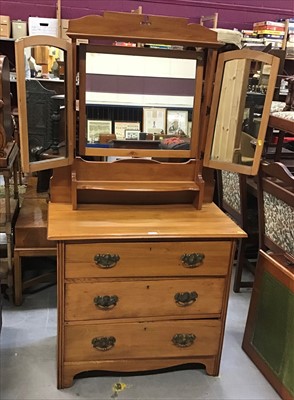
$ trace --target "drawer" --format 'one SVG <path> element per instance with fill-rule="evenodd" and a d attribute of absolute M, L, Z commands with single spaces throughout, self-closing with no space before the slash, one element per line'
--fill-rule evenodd
<path fill-rule="evenodd" d="M 196 278 L 192 279 L 186 279 L 152 280 L 120 282 L 78 283 L 66 284 L 65 297 L 66 306 L 65 317 L 66 320 L 84 320 L 141 317 L 156 316 L 184 316 L 200 314 L 220 314 L 222 308 L 225 278 Z"/>
<path fill-rule="evenodd" d="M 73 325 L 65 327 L 65 342 L 64 362 L 83 361 L 95 361 L 111 359 L 161 358 L 172 357 L 199 356 L 210 356 L 217 355 L 219 349 L 221 326 L 220 320 L 184 320 L 180 321 L 153 322 L 135 323 L 114 323 L 94 325 Z"/>
<path fill-rule="evenodd" d="M 120 243 L 108 243 L 70 244 L 66 245 L 65 258 L 65 278 L 114 277 L 129 277 L 144 276 L 148 277 L 165 276 L 189 276 L 193 275 L 214 276 L 218 275 L 223 276 L 227 274 L 231 252 L 232 242 L 228 241 L 206 241 L 202 242 L 199 241 L 195 242 L 164 242 Z M 103 259 L 110 260 L 107 265 L 102 266 L 99 262 L 103 264 Z M 186 255 L 187 260 L 184 263 L 181 258 Z M 94 261 L 100 257 L 102 260 Z M 201 260 L 202 254 L 205 257 Z"/>

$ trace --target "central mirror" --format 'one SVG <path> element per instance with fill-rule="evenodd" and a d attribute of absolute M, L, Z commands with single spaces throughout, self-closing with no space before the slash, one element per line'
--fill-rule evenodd
<path fill-rule="evenodd" d="M 262 53 L 238 51 L 233 54 L 222 54 L 219 58 L 219 68 L 214 91 L 206 152 L 204 165 L 218 169 L 224 169 L 247 174 L 256 175 L 260 161 L 255 156 L 260 156 L 262 151 L 271 101 L 275 84 L 270 75 L 277 73 L 278 61 L 271 55 Z"/>
<path fill-rule="evenodd" d="M 199 53 L 192 51 L 179 51 L 144 48 L 125 48 L 94 45 L 80 45 L 79 52 L 80 57 L 79 76 L 79 99 L 80 155 L 115 155 L 121 149 L 137 149 L 153 151 L 174 150 L 182 150 L 187 151 L 187 156 L 191 157 L 191 147 L 193 112 L 197 73 Z"/>

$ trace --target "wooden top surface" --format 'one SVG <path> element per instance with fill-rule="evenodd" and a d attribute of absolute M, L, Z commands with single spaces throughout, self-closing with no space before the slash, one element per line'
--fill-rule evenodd
<path fill-rule="evenodd" d="M 169 239 L 222 239 L 246 237 L 245 232 L 240 228 L 213 203 L 203 205 L 202 210 L 197 210 L 191 205 L 131 206 L 103 205 L 84 205 L 78 210 L 73 210 L 71 204 L 59 203 L 49 203 L 48 216 L 48 240 L 66 240 L 107 239 L 115 240 L 128 239 L 140 239 L 144 240 Z"/>
<path fill-rule="evenodd" d="M 17 220 L 15 227 L 16 231 L 19 229 L 40 228 L 47 228 L 47 214 L 48 206 L 46 198 L 24 198 Z"/>

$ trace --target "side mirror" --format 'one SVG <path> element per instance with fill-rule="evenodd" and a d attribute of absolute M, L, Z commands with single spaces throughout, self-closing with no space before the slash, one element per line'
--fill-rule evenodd
<path fill-rule="evenodd" d="M 257 175 L 264 143 L 268 121 L 279 65 L 279 59 L 271 55 L 246 49 L 221 54 L 219 58 L 215 81 L 209 126 L 204 159 L 204 165 L 208 167 L 242 173 L 248 175 Z"/>
<path fill-rule="evenodd" d="M 20 129 L 20 140 L 22 167 L 24 172 L 30 172 L 63 166 L 71 164 L 73 156 L 73 112 L 70 112 L 70 107 L 73 107 L 72 69 L 71 45 L 65 40 L 47 36 L 32 36 L 17 40 L 15 44 L 16 54 L 16 61 L 19 121 Z M 62 72 L 53 68 L 62 60 Z"/>

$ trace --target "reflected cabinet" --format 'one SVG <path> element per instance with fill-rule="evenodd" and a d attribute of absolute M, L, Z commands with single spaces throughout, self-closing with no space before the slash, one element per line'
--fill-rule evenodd
<path fill-rule="evenodd" d="M 105 12 L 103 16 L 89 16 L 69 21 L 68 35 L 71 43 L 48 37 L 20 38 L 16 43 L 19 94 L 19 108 L 23 167 L 25 171 L 53 168 L 48 216 L 48 239 L 57 241 L 58 261 L 58 388 L 71 386 L 74 377 L 81 372 L 94 370 L 124 372 L 153 370 L 187 364 L 203 364 L 210 375 L 218 375 L 220 364 L 232 265 L 236 241 L 246 235 L 238 226 L 212 203 L 213 181 L 210 167 L 248 174 L 256 174 L 263 144 L 266 126 L 277 73 L 278 61 L 275 57 L 250 50 L 223 53 L 216 32 L 182 18 L 126 13 Z M 33 79 L 25 80 L 25 58 L 33 47 L 38 45 L 59 48 L 63 58 L 63 94 L 44 91 Z"/>

